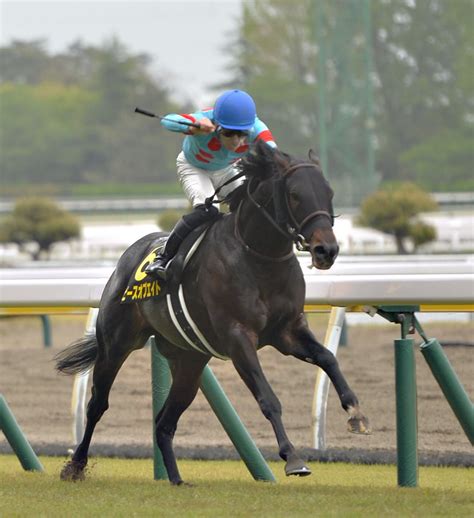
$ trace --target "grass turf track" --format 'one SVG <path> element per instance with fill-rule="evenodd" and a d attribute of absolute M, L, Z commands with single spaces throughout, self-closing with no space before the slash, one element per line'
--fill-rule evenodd
<path fill-rule="evenodd" d="M 91 516 L 218 517 L 275 517 L 320 516 L 324 517 L 417 516 L 474 516 L 474 469 L 420 467 L 418 488 L 398 488 L 396 467 L 392 465 L 360 465 L 336 463 L 327 464 L 309 463 L 314 475 L 303 478 L 286 478 L 283 473 L 284 462 L 271 462 L 270 466 L 278 480 L 277 484 L 254 481 L 241 461 L 179 461 L 182 477 L 194 487 L 171 487 L 168 482 L 152 480 L 153 465 L 151 460 L 91 458 L 86 482 L 68 483 L 59 480 L 59 472 L 66 459 L 55 457 L 40 457 L 46 473 L 25 472 L 14 455 L 1 455 L 0 460 L 0 516 L 4 518 L 28 516 L 67 517 Z"/>

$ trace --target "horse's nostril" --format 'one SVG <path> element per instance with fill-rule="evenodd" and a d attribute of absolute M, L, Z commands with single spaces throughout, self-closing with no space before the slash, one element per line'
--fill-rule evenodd
<path fill-rule="evenodd" d="M 337 245 L 333 246 L 332 245 L 329 249 L 329 254 L 331 258 L 332 259 L 333 259 L 338 256 L 339 250 L 339 246 Z"/>
<path fill-rule="evenodd" d="M 339 251 L 339 247 L 337 245 L 333 246 L 329 245 L 328 246 L 322 245 L 316 245 L 314 248 L 314 254 L 322 258 L 328 258 L 332 260 L 333 259 L 337 256 Z"/>
<path fill-rule="evenodd" d="M 322 245 L 318 245 L 314 247 L 314 252 L 316 256 L 325 256 L 326 254 L 326 250 L 324 246 Z"/>

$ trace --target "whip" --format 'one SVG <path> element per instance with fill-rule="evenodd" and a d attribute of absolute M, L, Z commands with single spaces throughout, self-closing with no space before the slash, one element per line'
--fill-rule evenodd
<path fill-rule="evenodd" d="M 198 128 L 200 128 L 200 124 L 198 123 L 189 122 L 185 121 L 178 121 L 161 116 L 147 110 L 142 109 L 138 107 L 136 107 L 134 111 L 137 113 L 153 118 L 158 118 L 158 119 L 176 123 L 186 126 Z"/>

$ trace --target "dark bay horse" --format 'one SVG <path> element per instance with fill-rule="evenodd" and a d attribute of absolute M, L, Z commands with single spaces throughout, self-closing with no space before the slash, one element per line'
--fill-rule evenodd
<path fill-rule="evenodd" d="M 270 422 L 274 430 L 287 475 L 308 475 L 310 471 L 292 445 L 283 426 L 281 405 L 266 379 L 259 362 L 256 350 L 270 344 L 282 353 L 321 367 L 329 376 L 349 417 L 349 430 L 355 433 L 368 433 L 368 421 L 360 411 L 358 400 L 346 381 L 333 354 L 317 341 L 308 327 L 304 314 L 305 282 L 293 246 L 295 242 L 310 251 L 313 265 L 320 269 L 330 269 L 338 253 L 338 246 L 332 229 L 333 221 L 332 191 L 320 168 L 319 162 L 311 153 L 308 160 L 298 160 L 260 143 L 247 155 L 240 166 L 246 178 L 245 183 L 233 192 L 229 201 L 231 212 L 217 220 L 209 230 L 184 271 L 182 279 L 185 300 L 191 316 L 218 356 L 230 358 L 239 374 L 257 401 L 263 414 Z M 82 372 L 94 364 L 92 394 L 88 407 L 85 433 L 72 458 L 63 469 L 60 477 L 67 480 L 82 480 L 88 457 L 88 451 L 95 426 L 108 407 L 109 392 L 120 367 L 131 352 L 144 346 L 150 336 L 155 335 L 159 350 L 169 361 L 172 377 L 170 393 L 156 420 L 156 437 L 171 484 L 183 483 L 177 467 L 172 443 L 179 418 L 196 396 L 202 371 L 212 356 L 191 349 L 173 325 L 165 299 L 156 298 L 129 305 L 120 304 L 121 298 L 131 274 L 146 254 L 154 248 L 161 232 L 142 237 L 124 252 L 102 295 L 95 336 L 85 336 L 60 353 L 57 358 L 57 370 L 70 374 Z"/>

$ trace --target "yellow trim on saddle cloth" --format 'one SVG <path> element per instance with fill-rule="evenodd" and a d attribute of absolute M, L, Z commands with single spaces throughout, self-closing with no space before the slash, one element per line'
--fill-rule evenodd
<path fill-rule="evenodd" d="M 148 274 L 144 271 L 148 264 L 152 263 L 157 256 L 160 249 L 160 247 L 158 247 L 148 254 L 143 260 L 135 272 L 134 277 L 135 281 L 139 282 L 143 280 L 147 275 Z"/>
<path fill-rule="evenodd" d="M 121 302 L 131 302 L 142 301 L 159 295 L 161 288 L 159 281 L 154 279 L 143 282 L 148 276 L 145 270 L 150 263 L 154 261 L 162 247 L 161 245 L 149 253 L 142 261 L 135 271 L 130 283 L 127 287 L 122 297 Z"/>

